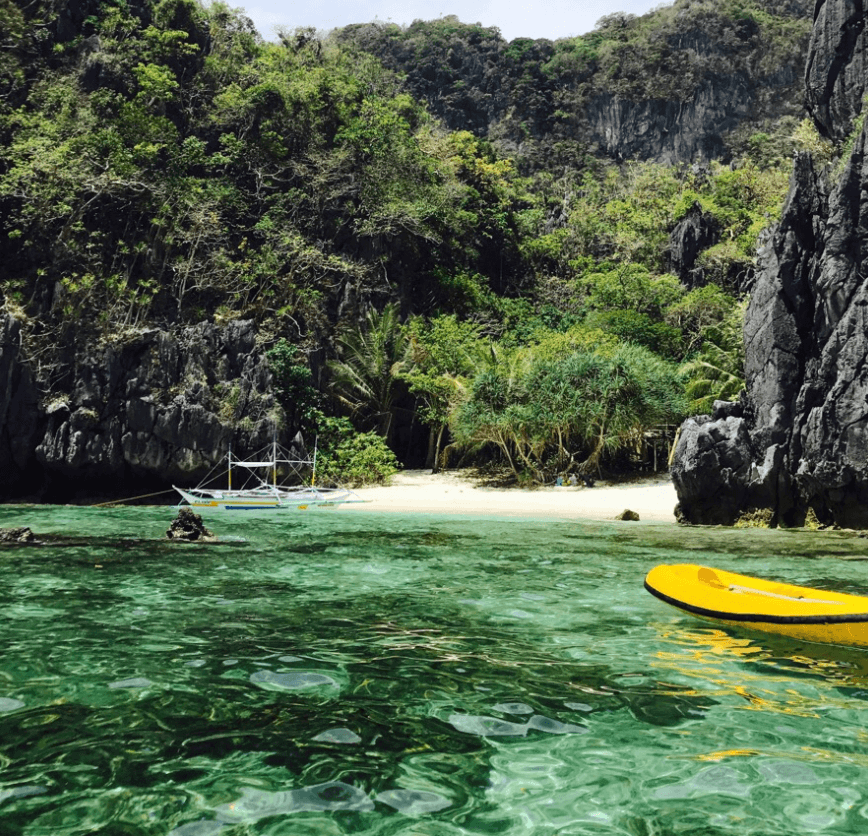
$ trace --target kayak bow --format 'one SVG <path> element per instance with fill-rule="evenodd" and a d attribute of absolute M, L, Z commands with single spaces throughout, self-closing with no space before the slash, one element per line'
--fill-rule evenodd
<path fill-rule="evenodd" d="M 644 587 L 656 597 L 680 610 L 711 621 L 813 642 L 868 646 L 868 597 L 845 594 L 780 583 L 690 564 L 658 565 L 647 574 Z"/>

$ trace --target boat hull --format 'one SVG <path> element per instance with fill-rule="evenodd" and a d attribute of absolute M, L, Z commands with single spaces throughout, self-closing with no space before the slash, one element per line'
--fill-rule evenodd
<path fill-rule="evenodd" d="M 838 593 L 780 583 L 690 564 L 656 566 L 645 578 L 645 588 L 659 599 L 684 612 L 716 623 L 785 636 L 806 641 L 844 645 L 868 646 L 868 597 Z"/>
<path fill-rule="evenodd" d="M 246 494 L 216 491 L 200 494 L 175 487 L 185 503 L 194 509 L 201 512 L 221 511 L 226 512 L 273 512 L 278 513 L 333 508 L 341 505 L 361 502 L 351 491 L 337 491 L 333 494 L 326 494 L 319 490 L 303 491 L 292 494 L 285 493 L 278 495 L 264 493 L 258 496 L 250 492 Z"/>

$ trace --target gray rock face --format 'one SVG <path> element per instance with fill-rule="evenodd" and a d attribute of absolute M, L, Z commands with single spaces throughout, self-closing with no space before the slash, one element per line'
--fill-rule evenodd
<path fill-rule="evenodd" d="M 775 522 L 799 526 L 811 509 L 821 522 L 868 529 L 868 161 L 868 140 L 863 129 L 839 180 L 827 186 L 806 154 L 797 157 L 782 219 L 760 257 L 760 267 L 745 321 L 746 383 L 745 414 L 738 427 L 728 426 L 730 419 L 690 419 L 685 423 L 675 452 L 673 474 L 683 519 L 692 522 L 732 522 L 742 511 L 770 507 Z M 807 99 L 820 127 L 831 137 L 846 137 L 860 109 L 866 86 L 866 17 L 864 0 L 818 0 L 806 77 Z"/>
<path fill-rule="evenodd" d="M 682 428 L 672 473 L 685 521 L 726 524 L 751 508 L 772 508 L 776 522 L 799 526 L 810 508 L 821 521 L 856 528 L 868 528 L 868 280 L 868 232 L 868 167 L 866 163 L 866 136 L 863 131 L 841 180 L 828 196 L 807 155 L 797 157 L 790 192 L 782 219 L 761 259 L 761 266 L 745 321 L 746 377 L 746 416 L 737 427 L 723 426 L 733 420 L 689 419 Z"/>
<path fill-rule="evenodd" d="M 702 251 L 714 245 L 719 239 L 719 226 L 711 214 L 703 212 L 699 203 L 695 203 L 690 211 L 676 226 L 670 234 L 669 243 L 669 251 L 670 269 L 673 274 L 677 275 L 683 284 L 691 289 L 704 283 L 701 269 L 696 267 L 697 258 Z"/>
<path fill-rule="evenodd" d="M 764 85 L 759 84 L 747 74 L 719 77 L 699 85 L 688 101 L 657 99 L 637 101 L 609 94 L 598 96 L 589 103 L 586 113 L 592 137 L 611 157 L 621 160 L 641 159 L 670 164 L 698 159 L 709 160 L 728 157 L 727 136 L 742 124 L 757 123 L 759 112 L 765 106 L 780 117 L 789 113 L 786 103 L 793 99 L 792 89 L 799 83 L 792 69 L 778 77 L 763 79 Z M 766 85 L 777 93 L 774 102 L 765 102 L 768 91 Z"/>
<path fill-rule="evenodd" d="M 4 484 L 24 493 L 39 480 L 33 468 L 33 455 L 36 433 L 34 417 L 38 409 L 39 393 L 22 355 L 22 339 L 21 324 L 14 316 L 0 314 L 0 475 L 0 491 Z"/>
<path fill-rule="evenodd" d="M 85 346 L 70 362 L 71 391 L 53 396 L 47 404 L 39 405 L 29 373 L 15 351 L 16 323 L 7 319 L 0 354 L 0 376 L 6 387 L 0 391 L 0 464 L 12 462 L 16 476 L 0 485 L 2 493 L 11 497 L 22 491 L 24 469 L 37 476 L 39 485 L 60 497 L 86 491 L 129 492 L 130 486 L 196 482 L 225 457 L 230 441 L 240 453 L 262 447 L 272 439 L 274 406 L 267 363 L 256 347 L 253 323 L 240 321 L 221 327 L 204 323 L 170 333 L 152 329 L 101 347 Z"/>
<path fill-rule="evenodd" d="M 752 448 L 745 420 L 740 416 L 723 414 L 716 409 L 713 416 L 703 415 L 688 419 L 681 427 L 673 460 L 672 477 L 679 499 L 679 504 L 676 513 L 680 520 L 705 524 L 732 524 L 747 501 L 748 487 L 752 462 Z"/>
<path fill-rule="evenodd" d="M 806 106 L 825 136 L 840 140 L 847 136 L 852 128 L 853 119 L 861 113 L 866 74 L 866 0 L 817 0 L 805 75 L 806 89 Z"/>

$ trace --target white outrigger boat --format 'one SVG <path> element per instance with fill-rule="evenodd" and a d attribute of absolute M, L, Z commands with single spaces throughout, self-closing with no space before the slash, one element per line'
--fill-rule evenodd
<path fill-rule="evenodd" d="M 215 488 L 208 485 L 218 477 L 210 475 L 197 487 L 186 489 L 173 486 L 186 504 L 198 511 L 288 511 L 335 507 L 339 505 L 366 502 L 349 489 L 320 487 L 315 486 L 316 460 L 316 446 L 313 459 L 290 458 L 288 453 L 277 445 L 276 440 L 271 446 L 271 458 L 248 461 L 233 459 L 230 447 L 228 458 L 228 480 L 226 488 Z M 278 484 L 278 471 L 281 465 L 288 465 L 292 474 L 300 475 L 303 468 L 311 467 L 311 485 L 287 486 Z M 239 468 L 245 473 L 241 487 L 232 487 L 233 470 L 237 472 Z"/>

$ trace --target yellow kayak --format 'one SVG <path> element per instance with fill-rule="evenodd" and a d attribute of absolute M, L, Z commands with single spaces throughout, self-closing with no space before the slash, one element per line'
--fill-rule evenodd
<path fill-rule="evenodd" d="M 690 564 L 656 566 L 645 578 L 645 588 L 659 599 L 685 612 L 720 623 L 788 636 L 805 641 L 850 645 L 868 646 L 868 597 L 858 596 L 784 584 Z"/>

